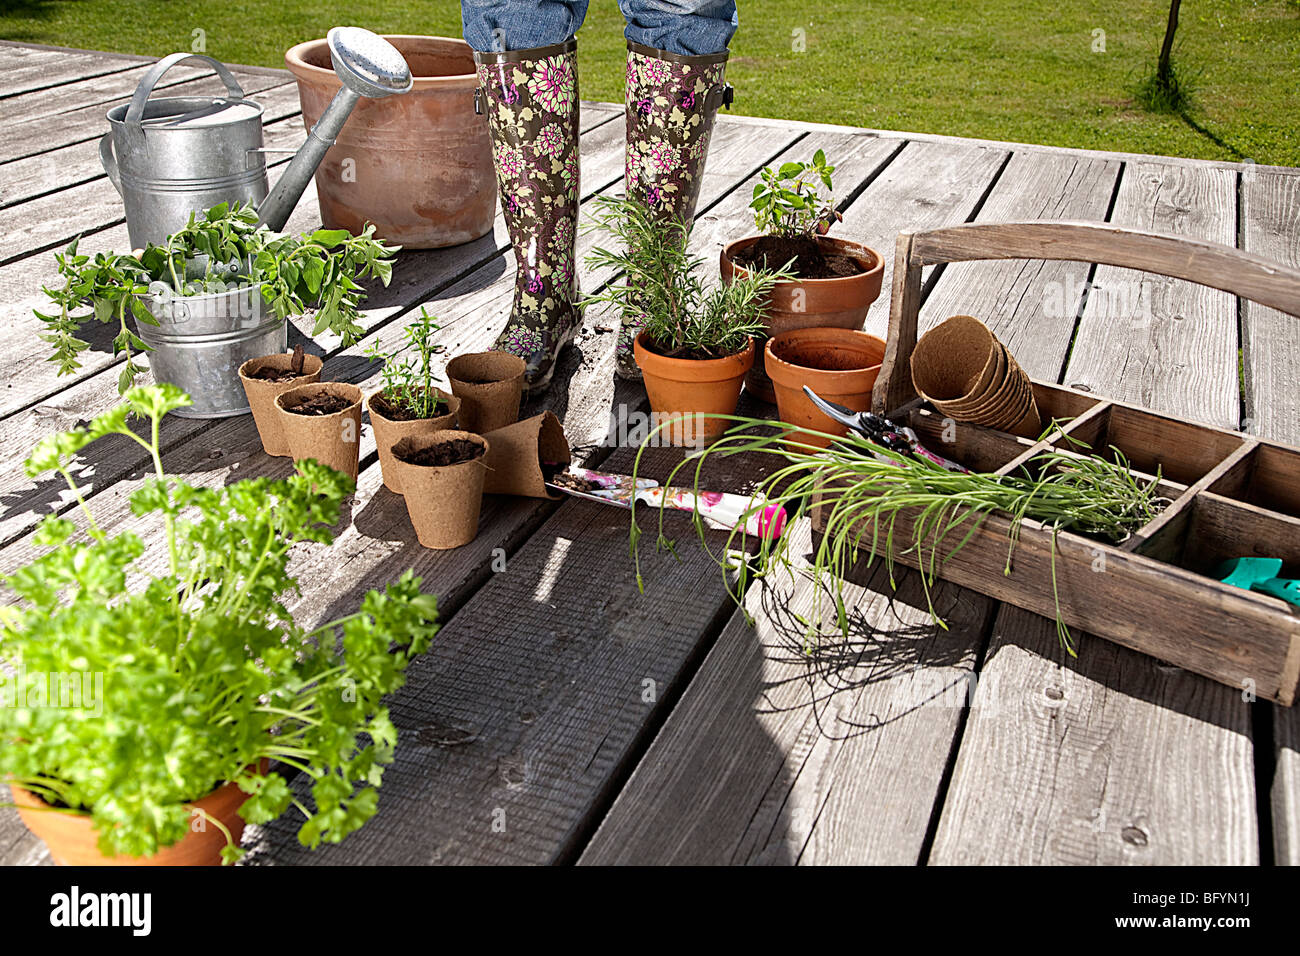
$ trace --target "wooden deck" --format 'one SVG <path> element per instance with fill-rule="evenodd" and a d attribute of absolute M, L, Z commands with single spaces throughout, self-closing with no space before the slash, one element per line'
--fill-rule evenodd
<path fill-rule="evenodd" d="M 412 566 L 439 597 L 445 626 L 391 706 L 402 738 L 373 822 L 342 844 L 311 854 L 297 845 L 291 819 L 248 835 L 252 863 L 818 863 L 1249 864 L 1300 860 L 1300 712 L 1244 700 L 1241 693 L 1085 635 L 1078 661 L 1064 663 L 1050 622 L 945 584 L 935 594 L 952 630 L 935 630 L 910 571 L 895 594 L 879 572 L 856 576 L 854 639 L 806 659 L 791 617 L 811 609 L 811 583 L 799 577 L 753 588 L 745 601 L 760 623 L 753 630 L 725 593 L 721 574 L 676 518 L 680 561 L 645 550 L 646 595 L 631 578 L 626 514 L 586 502 L 488 499 L 478 540 L 449 554 L 418 547 L 401 499 L 382 489 L 371 430 L 365 429 L 358 494 L 334 546 L 305 548 L 295 559 L 304 592 L 291 609 L 310 625 Z M 970 221 L 1088 219 L 1197 236 L 1300 265 L 1300 170 L 1091 152 L 723 116 L 714 139 L 693 244 L 712 260 L 724 241 L 753 231 L 746 207 L 759 168 L 824 149 L 834 162 L 844 220 L 837 233 L 892 255 L 896 233 Z M 959 311 L 983 317 L 1033 376 L 1141 402 L 1154 409 L 1300 444 L 1300 322 L 1185 283 L 1066 262 L 950 265 L 926 278 L 923 327 Z M 83 252 L 127 247 L 122 208 L 96 157 L 106 109 L 130 95 L 148 60 L 0 43 L 0 284 L 4 324 L 0 362 L 0 573 L 29 560 L 31 532 L 41 514 L 70 507 L 59 482 L 26 480 L 20 465 L 37 438 L 111 407 L 117 396 L 109 336 L 98 332 L 77 376 L 56 378 L 31 311 L 52 273 L 50 253 L 80 234 Z M 325 377 L 365 382 L 377 373 L 362 351 L 393 340 L 422 304 L 440 317 L 448 353 L 488 348 L 508 311 L 513 273 L 501 218 L 491 236 L 447 251 L 401 253 L 392 285 L 367 301 L 367 339 L 353 348 L 291 332 L 327 357 Z M 611 415 L 645 409 L 644 391 L 615 381 L 610 317 L 592 314 L 545 404 L 561 417 L 580 463 L 627 470 L 635 450 L 609 442 Z M 250 416 L 218 421 L 168 420 L 164 432 L 168 471 L 202 485 L 290 471 L 289 462 L 263 454 Z M 137 526 L 125 502 L 145 462 L 134 444 L 97 443 L 82 473 L 105 529 Z M 622 107 L 591 102 L 583 109 L 582 188 L 585 199 L 621 188 Z M 285 71 L 245 69 L 235 72 L 266 109 L 268 146 L 295 146 L 303 137 L 296 90 Z M 5 810 L 0 812 L 0 862 L 46 863 L 44 848 Z M 1105 295 L 1076 308 L 1078 285 L 1133 291 L 1142 308 L 1117 316 Z M 170 94 L 218 88 L 179 68 L 163 81 Z M 319 221 L 310 192 L 289 224 L 301 230 Z M 866 328 L 883 335 L 888 294 L 874 305 Z M 582 286 L 593 291 L 612 276 L 585 269 Z"/>

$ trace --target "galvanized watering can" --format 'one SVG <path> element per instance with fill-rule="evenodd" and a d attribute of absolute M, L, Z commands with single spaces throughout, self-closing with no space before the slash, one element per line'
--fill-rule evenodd
<path fill-rule="evenodd" d="M 334 68 L 343 85 L 269 195 L 262 135 L 262 107 L 245 96 L 237 80 L 221 62 L 201 54 L 174 53 L 158 61 L 141 80 L 129 104 L 115 107 L 107 113 L 111 129 L 100 142 L 101 164 L 124 200 L 130 241 L 136 249 L 150 242 L 158 244 L 186 224 L 189 214 L 229 200 L 257 204 L 261 221 L 278 232 L 284 225 L 319 164 L 341 130 L 360 95 L 375 98 L 408 91 L 413 82 L 409 67 L 398 51 L 382 37 L 357 27 L 330 29 L 328 39 Z M 192 62 L 208 65 L 226 86 L 227 98 L 195 97 L 150 98 L 156 83 L 175 65 Z"/>
<path fill-rule="evenodd" d="M 377 97 L 409 91 L 413 82 L 407 62 L 386 40 L 364 29 L 332 28 L 328 36 L 334 68 L 343 84 L 269 194 L 260 105 L 245 96 L 237 80 L 222 63 L 205 55 L 176 53 L 159 60 L 144 76 L 129 103 L 107 112 L 111 129 L 100 142 L 101 162 L 124 202 L 131 246 L 163 245 L 168 237 L 186 225 L 191 214 L 229 200 L 257 205 L 260 221 L 276 231 L 282 230 L 299 198 L 360 96 Z M 247 284 L 222 292 L 196 296 L 150 296 L 145 304 L 161 325 L 137 324 L 139 334 L 151 348 L 150 363 L 156 381 L 173 383 L 189 393 L 194 404 L 176 414 L 202 418 L 225 417 L 250 411 L 237 371 L 246 360 L 286 349 L 287 324 L 263 308 L 259 286 Z M 227 96 L 150 98 L 156 84 L 172 66 L 193 61 L 209 66 L 225 84 Z M 187 269 L 202 274 L 204 263 L 196 261 Z"/>

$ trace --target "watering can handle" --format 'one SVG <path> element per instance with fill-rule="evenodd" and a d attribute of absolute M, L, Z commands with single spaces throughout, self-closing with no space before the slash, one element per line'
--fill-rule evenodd
<path fill-rule="evenodd" d="M 201 54 L 177 52 L 158 60 L 142 78 L 133 95 L 125 117 L 125 123 L 129 129 L 139 129 L 145 105 L 159 79 L 174 66 L 189 61 L 198 61 L 211 67 L 224 84 L 231 98 L 241 100 L 245 98 L 244 91 L 237 80 L 224 64 L 211 57 Z"/>
<path fill-rule="evenodd" d="M 101 138 L 99 145 L 99 152 L 102 165 L 108 177 L 120 195 L 123 193 L 115 155 L 111 130 Z"/>

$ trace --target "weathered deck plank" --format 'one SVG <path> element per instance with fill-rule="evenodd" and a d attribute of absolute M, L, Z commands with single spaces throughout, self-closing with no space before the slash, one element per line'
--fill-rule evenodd
<path fill-rule="evenodd" d="M 1242 314 L 1242 334 L 1245 431 L 1300 447 L 1300 320 L 1246 301 Z M 1300 265 L 1300 173 L 1249 169 L 1242 174 L 1242 248 L 1280 262 Z M 1300 865 L 1300 710 L 1274 706 L 1273 776 L 1271 793 L 1274 862 L 1287 865 Z"/>
<path fill-rule="evenodd" d="M 1238 692 L 1087 635 L 1078 635 L 1079 660 L 1066 659 L 1050 621 L 1005 606 L 996 619 L 976 702 L 964 732 L 929 862 L 936 863 L 1254 863 L 1259 859 L 1249 710 Z M 1063 381 L 1082 382 L 1101 393 L 1127 395 L 1158 410 L 1203 419 L 1229 415 L 1236 402 L 1235 349 L 1222 343 L 1235 337 L 1235 300 L 1186 284 L 1098 268 L 1098 284 L 1140 283 L 1142 302 L 1151 301 L 1151 314 L 1132 328 L 1130 314 L 1110 315 L 1107 300 L 1090 295 Z M 1235 181 L 1221 172 L 1143 163 L 1124 170 L 1112 222 L 1232 242 L 1235 231 Z M 1191 342 L 1207 335 L 1210 347 L 1198 352 Z M 1088 600 L 1088 595 L 1062 595 L 1062 600 Z"/>
<path fill-rule="evenodd" d="M 7 99 L 76 81 L 127 70 L 137 65 L 137 61 L 96 53 L 69 53 L 62 51 L 28 47 L 0 46 L 0 69 L 3 73 L 3 82 L 0 91 L 0 99 Z"/>
<path fill-rule="evenodd" d="M 829 640 L 824 665 L 801 659 L 795 614 L 809 615 L 814 595 L 810 580 L 782 581 L 772 594 L 751 592 L 746 606 L 760 621 L 755 632 L 736 614 L 586 851 L 582 862 L 684 862 L 917 863 L 922 855 L 933 805 L 941 790 L 974 667 L 995 602 L 943 584 L 935 598 L 954 630 L 936 635 L 919 594 L 919 579 L 908 572 L 896 597 L 883 576 L 850 591 L 857 624 L 850 644 Z M 922 312 L 926 326 L 956 311 L 979 315 L 1042 364 L 1060 367 L 1074 320 L 1050 316 L 1052 283 L 1086 278 L 1087 265 L 1002 262 L 949 267 L 929 293 Z M 1035 153 L 1016 153 L 1007 164 L 975 218 L 990 221 L 1030 218 L 1104 218 L 1120 164 Z M 867 210 L 895 205 L 876 196 L 876 183 L 857 201 Z M 973 183 L 970 196 L 981 197 L 986 186 Z"/>

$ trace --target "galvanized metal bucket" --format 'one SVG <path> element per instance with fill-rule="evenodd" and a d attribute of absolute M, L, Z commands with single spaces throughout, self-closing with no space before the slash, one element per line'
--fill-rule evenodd
<path fill-rule="evenodd" d="M 141 80 L 129 104 L 114 107 L 107 114 L 111 129 L 100 141 L 101 164 L 123 199 L 131 245 L 137 249 L 151 242 L 159 244 L 187 223 L 191 211 L 202 210 L 224 201 L 245 201 L 257 205 L 268 195 L 268 182 L 263 147 L 262 106 L 245 97 L 240 84 L 224 65 L 213 58 L 198 54 L 174 53 L 158 61 Z M 193 60 L 211 67 L 227 88 L 228 98 L 192 97 L 149 98 L 157 82 L 171 67 Z"/>
<path fill-rule="evenodd" d="M 223 418 L 251 412 L 238 370 L 246 360 L 285 351 L 287 344 L 287 322 L 276 317 L 262 300 L 260 283 L 230 286 L 229 290 L 201 295 L 179 296 L 165 286 L 145 297 L 145 305 L 160 324 L 156 326 L 136 321 L 138 334 L 152 350 L 148 357 L 155 381 L 174 384 L 190 394 L 194 405 L 174 412 L 177 416 L 195 418 Z"/>

